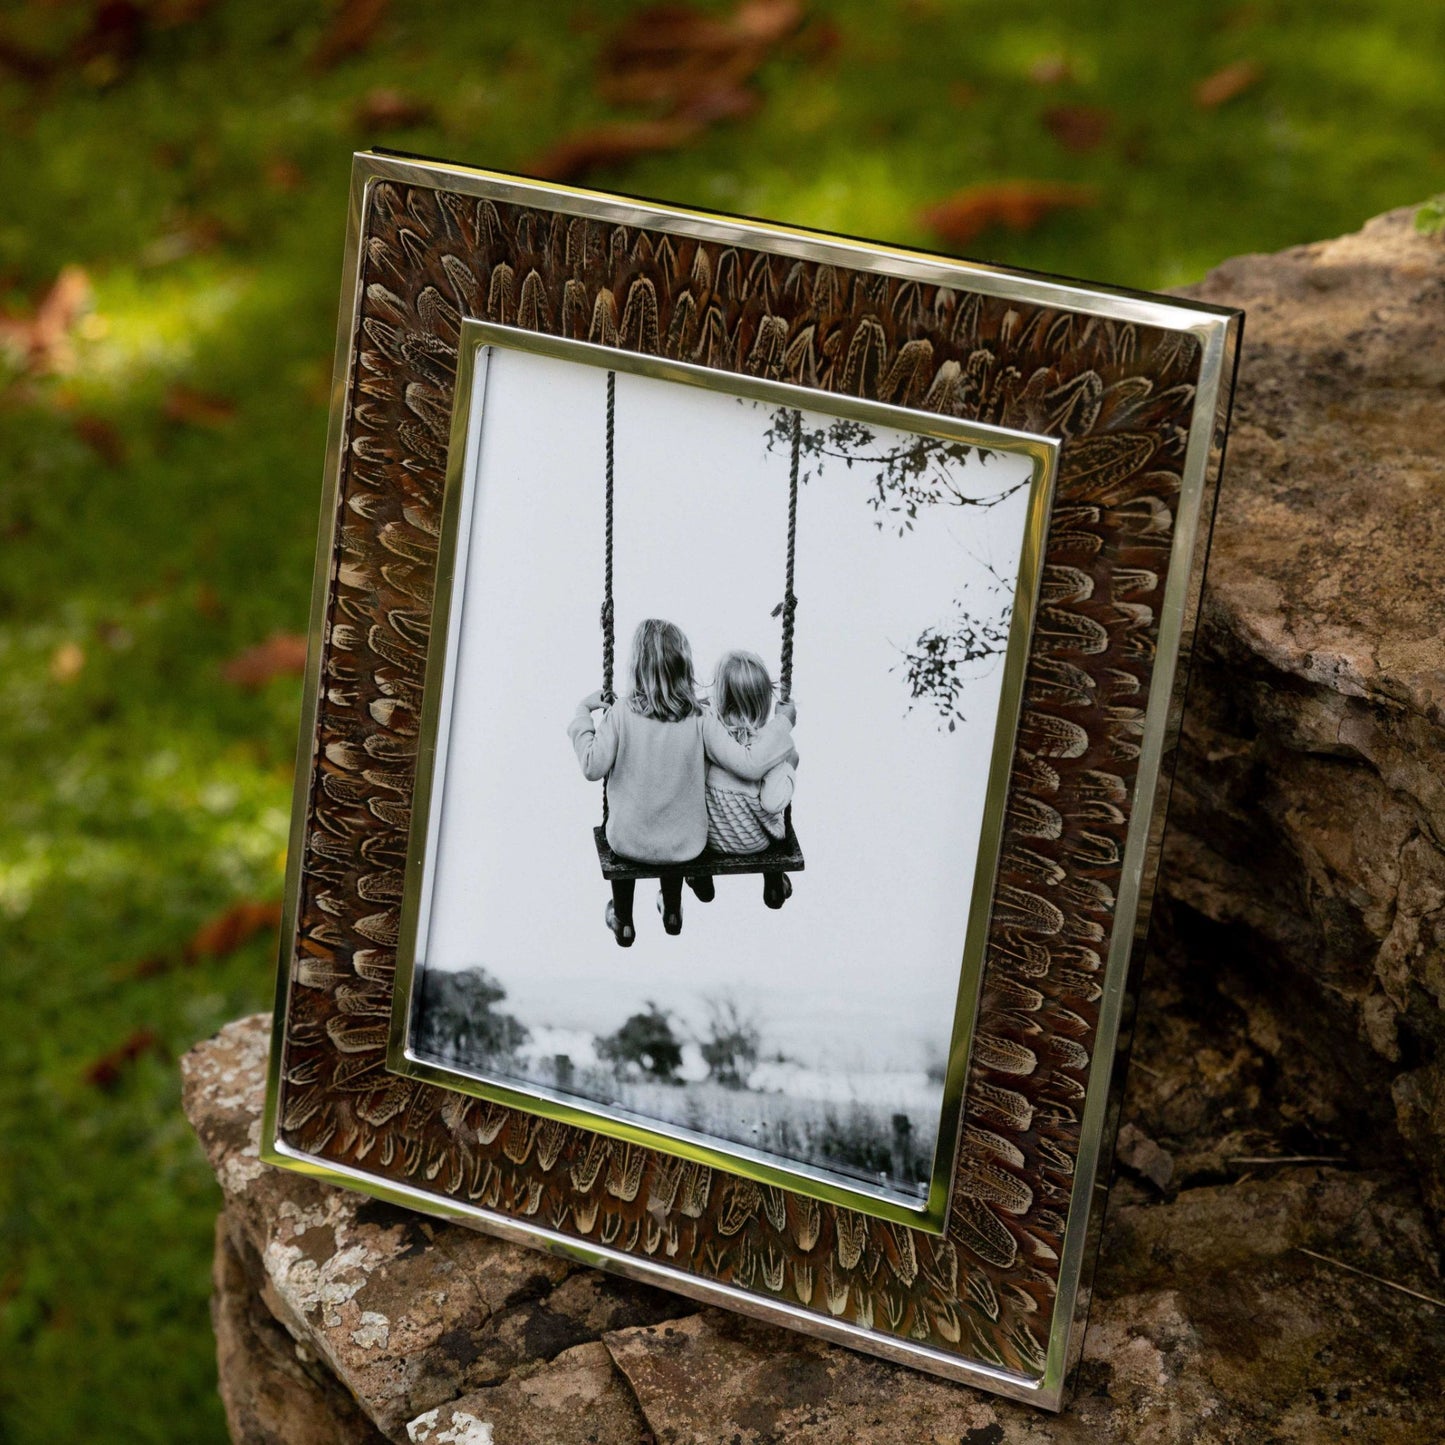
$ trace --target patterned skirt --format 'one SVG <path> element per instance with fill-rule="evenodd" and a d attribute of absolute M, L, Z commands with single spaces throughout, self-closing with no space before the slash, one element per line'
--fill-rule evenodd
<path fill-rule="evenodd" d="M 708 820 L 708 844 L 715 851 L 728 854 L 747 854 L 765 850 L 773 840 L 780 840 L 786 836 L 785 818 L 783 812 L 771 813 L 763 809 L 758 798 L 750 794 L 725 789 L 709 787 L 706 793 Z"/>

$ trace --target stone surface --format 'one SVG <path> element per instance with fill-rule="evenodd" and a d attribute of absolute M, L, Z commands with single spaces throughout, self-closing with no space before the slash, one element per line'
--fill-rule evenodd
<path fill-rule="evenodd" d="M 227 1195 L 215 1302 L 224 1394 L 238 1440 L 387 1439 L 437 1445 L 525 1442 L 945 1441 L 981 1445 L 1366 1440 L 1391 1445 L 1437 1442 L 1445 1350 L 1445 1293 L 1431 1220 L 1445 1219 L 1445 455 L 1445 245 L 1413 235 L 1402 212 L 1341 240 L 1221 266 L 1194 294 L 1249 308 L 1245 350 L 1157 915 L 1091 1319 L 1070 1410 L 1056 1418 L 784 1331 L 740 1319 L 262 1166 L 256 1152 L 267 1021 L 242 1020 L 186 1058 L 187 1107 Z"/>
<path fill-rule="evenodd" d="M 231 1437 L 239 1445 L 384 1445 L 386 1437 L 376 1430 L 332 1373 L 322 1367 L 277 1322 L 262 1303 L 255 1285 L 230 1237 L 228 1220 L 223 1214 L 218 1222 L 213 1280 L 212 1321 L 216 1337 L 220 1390 Z"/>
<path fill-rule="evenodd" d="M 427 1445 L 608 1445 L 655 1439 L 659 1445 L 772 1445 L 776 1442 L 967 1442 L 971 1445 L 1044 1445 L 1048 1442 L 1227 1445 L 1357 1438 L 1392 1445 L 1438 1441 L 1438 1381 L 1445 1376 L 1445 1291 L 1420 1200 L 1408 1177 L 1382 1170 L 1238 1163 L 1268 1111 L 1257 1083 L 1268 1063 L 1239 1017 L 1198 1024 L 1192 1053 L 1163 1027 L 1140 1032 L 1140 1087 L 1126 1103 L 1141 1167 L 1115 1184 L 1084 1356 L 1070 1410 L 1058 1418 L 811 1339 L 645 1289 L 263 1166 L 255 1158 L 268 1020 L 241 1020 L 190 1053 L 184 1063 L 187 1109 L 227 1193 L 220 1268 L 230 1273 L 217 1305 L 228 1403 L 256 1398 L 254 1352 L 227 1343 L 242 1277 L 250 1277 L 259 1305 L 249 1329 L 269 1342 L 268 1360 L 287 1360 L 286 1339 L 329 1370 L 335 1382 L 285 1370 L 308 1426 L 316 1400 L 362 1411 L 389 1439 Z M 257 1434 L 278 1411 L 231 1409 L 238 1439 L 311 1443 L 366 1435 Z M 1183 1108 L 1176 1097 L 1199 1084 L 1204 1100 Z M 1170 1155 L 1144 1125 L 1176 1144 Z"/>
<path fill-rule="evenodd" d="M 1289 1094 L 1302 1152 L 1340 1152 L 1383 1168 L 1408 1158 L 1439 1221 L 1445 1212 L 1445 620 L 1445 245 L 1414 233 L 1409 210 L 1375 219 L 1358 234 L 1269 256 L 1243 256 L 1221 266 L 1192 294 L 1247 308 L 1244 350 L 1161 885 L 1175 903 L 1174 930 L 1194 935 L 1184 950 L 1215 974 L 1211 987 L 1251 1015 L 1255 1041 Z"/>
<path fill-rule="evenodd" d="M 408 1425 L 409 1439 L 417 1445 L 502 1445 L 508 1442 L 546 1442 L 550 1445 L 639 1445 L 649 1437 L 649 1427 L 630 1388 L 605 1345 L 594 1343 L 574 1347 L 541 1368 L 519 1370 L 502 1384 L 464 1396 L 448 1405 L 426 1413 Z"/>
<path fill-rule="evenodd" d="M 404 1440 L 406 1422 L 467 1392 L 505 1380 L 521 1365 L 546 1361 L 609 1330 L 666 1319 L 690 1308 L 675 1297 L 346 1191 L 328 1188 L 299 1175 L 266 1167 L 257 1157 L 268 1028 L 260 1016 L 229 1026 L 182 1061 L 185 1107 L 224 1190 L 230 1237 L 258 1261 L 258 1293 L 271 1315 L 335 1375 L 383 1434 Z"/>

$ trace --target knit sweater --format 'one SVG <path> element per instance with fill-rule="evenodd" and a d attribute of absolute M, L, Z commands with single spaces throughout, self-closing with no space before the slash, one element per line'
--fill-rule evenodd
<path fill-rule="evenodd" d="M 584 775 L 591 782 L 607 778 L 609 813 L 605 836 L 616 854 L 653 863 L 685 862 L 699 855 L 707 844 L 708 822 L 705 795 L 705 764 L 709 757 L 740 779 L 759 780 L 792 751 L 791 723 L 777 715 L 747 744 L 738 743 L 709 711 L 674 723 L 646 717 L 620 701 L 606 710 L 597 723 L 582 703 L 567 728 Z"/>

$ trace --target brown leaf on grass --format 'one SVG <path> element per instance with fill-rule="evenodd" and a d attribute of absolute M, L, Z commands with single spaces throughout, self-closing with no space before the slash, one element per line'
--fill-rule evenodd
<path fill-rule="evenodd" d="M 262 642 L 245 650 L 223 665 L 222 674 L 226 681 L 247 689 L 259 689 L 278 676 L 299 676 L 304 674 L 307 656 L 307 639 L 303 636 L 277 632 Z"/>
<path fill-rule="evenodd" d="M 263 175 L 268 186 L 275 191 L 288 194 L 300 190 L 305 182 L 305 174 L 299 165 L 291 159 L 278 156 L 267 161 L 263 170 Z"/>
<path fill-rule="evenodd" d="M 247 901 L 237 902 L 201 926 L 185 946 L 182 959 L 188 964 L 229 956 L 257 935 L 280 927 L 281 905 L 279 901 Z"/>
<path fill-rule="evenodd" d="M 390 88 L 376 88 L 367 92 L 355 109 L 353 117 L 356 127 L 366 131 L 381 131 L 423 125 L 433 118 L 434 112 L 429 105 L 417 98 Z"/>
<path fill-rule="evenodd" d="M 640 155 L 676 149 L 703 131 L 702 122 L 688 118 L 671 118 L 651 121 L 620 122 L 595 127 L 563 139 L 527 162 L 523 169 L 532 176 L 564 182 L 576 181 L 598 168 L 620 164 Z"/>
<path fill-rule="evenodd" d="M 1049 108 L 1044 114 L 1044 123 L 1049 132 L 1064 149 L 1074 153 L 1086 153 L 1095 149 L 1105 140 L 1111 127 L 1113 118 L 1110 112 L 1103 108 L 1084 105 L 1062 105 Z"/>
<path fill-rule="evenodd" d="M 1097 194 L 1091 187 L 1061 182 L 1023 181 L 1000 181 L 967 188 L 921 213 L 919 221 L 943 241 L 954 246 L 965 246 L 989 228 L 1000 227 L 1019 232 L 1029 231 L 1049 214 L 1058 210 L 1090 206 L 1097 202 Z"/>
<path fill-rule="evenodd" d="M 226 398 L 207 393 L 178 382 L 167 388 L 163 404 L 163 413 L 167 420 L 177 423 L 213 429 L 221 428 L 229 424 L 235 416 L 235 403 Z"/>
<path fill-rule="evenodd" d="M 85 413 L 74 417 L 72 427 L 77 437 L 108 467 L 115 469 L 123 465 L 126 458 L 126 446 L 119 429 L 108 419 L 93 414 Z"/>
<path fill-rule="evenodd" d="M 1028 72 L 1029 78 L 1036 86 L 1052 86 L 1066 83 L 1074 78 L 1073 65 L 1066 55 L 1051 53 L 1038 56 L 1031 64 Z"/>
<path fill-rule="evenodd" d="M 1234 99 L 1252 87 L 1262 78 L 1263 70 L 1257 62 L 1250 60 L 1240 60 L 1224 67 L 1199 82 L 1194 88 L 1193 97 L 1195 105 L 1202 109 L 1214 109 Z"/>
<path fill-rule="evenodd" d="M 142 1028 L 133 1032 L 119 1045 L 97 1059 L 87 1067 L 84 1077 L 87 1083 L 106 1091 L 113 1090 L 119 1083 L 126 1068 L 147 1053 L 161 1049 L 161 1040 L 151 1028 Z"/>
<path fill-rule="evenodd" d="M 81 267 L 71 265 L 63 268 L 54 282 L 29 315 L 0 317 L 0 343 L 15 354 L 23 367 L 33 375 L 69 371 L 74 361 L 72 330 L 89 305 L 92 293 L 88 275 Z"/>
<path fill-rule="evenodd" d="M 316 70 L 330 69 L 345 58 L 363 51 L 371 44 L 390 6 L 390 0 L 338 0 L 330 22 L 311 57 L 310 64 Z"/>
<path fill-rule="evenodd" d="M 690 142 L 711 124 L 748 115 L 762 102 L 749 83 L 772 49 L 795 30 L 803 18 L 799 0 L 744 0 L 729 14 L 708 16 L 684 4 L 660 4 L 636 13 L 603 51 L 598 89 L 603 98 L 614 105 L 643 107 L 654 112 L 650 119 L 609 123 L 567 136 L 525 164 L 528 172 L 556 180 L 577 180 L 598 167 L 619 164 L 638 155 L 674 149 Z"/>

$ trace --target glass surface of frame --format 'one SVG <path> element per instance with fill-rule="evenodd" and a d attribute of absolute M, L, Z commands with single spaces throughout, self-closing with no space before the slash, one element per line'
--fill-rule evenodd
<path fill-rule="evenodd" d="M 964 1079 L 1057 446 L 1046 439 L 471 321 L 464 322 L 420 743 L 421 758 L 402 908 L 390 1067 L 404 1073 L 937 1233 L 946 1218 Z M 683 935 L 669 938 L 645 901 L 626 952 L 605 931 L 593 838 L 597 787 L 586 791 L 560 726 L 598 667 L 598 602 L 584 586 L 590 568 L 600 587 L 605 575 L 615 575 L 618 693 L 628 693 L 632 624 L 658 609 L 686 618 L 707 713 L 736 702 L 715 656 L 773 689 L 785 562 L 799 552 L 807 604 L 794 609 L 802 754 L 749 794 L 730 773 L 705 796 L 726 829 L 738 800 L 784 786 L 808 844 L 795 902 L 764 909 L 758 873 L 718 877 L 706 906 L 688 886 Z M 607 421 L 614 436 L 616 526 L 605 516 Z M 796 420 L 799 460 L 790 508 L 790 454 Z M 695 812 L 705 814 L 700 763 Z M 743 664 L 727 642 L 751 644 Z"/>
<path fill-rule="evenodd" d="M 1049 1410 L 1061 1409 L 1082 1342 L 1102 1207 L 1243 321 L 1237 311 L 411 157 L 371 152 L 354 160 L 261 1155 L 272 1163 Z M 959 1144 L 942 1233 L 693 1159 L 394 1071 L 394 1001 L 417 800 L 431 760 L 420 744 L 428 673 L 440 664 L 429 640 L 453 441 L 469 320 L 607 351 L 721 374 L 741 392 L 763 378 L 798 388 L 819 411 L 857 399 L 1049 439 L 1058 471 L 1042 539 L 1039 598 L 1029 645 L 959 1115 Z M 818 805 L 819 707 L 799 672 L 798 834 L 811 871 L 817 853 L 804 814 Z M 595 604 L 595 569 L 576 585 Z M 810 602 L 800 576 L 799 634 Z"/>

